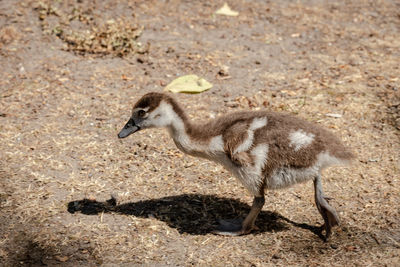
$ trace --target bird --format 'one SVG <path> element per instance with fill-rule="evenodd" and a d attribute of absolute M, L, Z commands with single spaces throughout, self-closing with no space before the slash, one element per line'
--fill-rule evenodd
<path fill-rule="evenodd" d="M 328 202 L 330 198 L 323 193 L 321 170 L 334 165 L 343 165 L 348 164 L 354 159 L 354 155 L 334 134 L 315 124 L 294 115 L 266 110 L 256 111 L 240 111 L 223 115 L 205 122 L 195 122 L 190 119 L 175 98 L 167 93 L 151 92 L 144 95 L 135 103 L 129 120 L 118 134 L 118 138 L 125 138 L 138 131 L 150 128 L 166 128 L 177 147 L 183 152 L 192 156 L 204 158 L 215 162 L 223 166 L 234 176 L 238 179 L 253 197 L 253 201 L 250 211 L 244 220 L 237 222 L 221 221 L 219 226 L 212 232 L 219 235 L 238 236 L 248 234 L 257 228 L 255 224 L 256 219 L 265 203 L 265 194 L 267 190 L 286 188 L 296 184 L 312 180 L 314 187 L 314 197 L 317 208 L 324 221 L 320 231 L 325 231 L 324 239 L 328 240 L 332 233 L 332 227 L 339 225 L 340 221 L 336 211 Z"/>

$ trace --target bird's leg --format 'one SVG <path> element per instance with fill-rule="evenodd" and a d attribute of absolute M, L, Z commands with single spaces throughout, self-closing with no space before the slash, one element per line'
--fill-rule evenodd
<path fill-rule="evenodd" d="M 233 222 L 226 222 L 222 221 L 220 225 L 217 229 L 213 231 L 213 233 L 221 235 L 226 235 L 235 236 L 244 235 L 250 233 L 254 228 L 255 230 L 255 221 L 263 206 L 265 202 L 265 200 L 264 196 L 260 196 L 262 197 L 254 197 L 253 203 L 251 209 L 249 213 L 243 222 L 231 223 Z"/>
<path fill-rule="evenodd" d="M 321 175 L 317 175 L 314 180 L 315 198 L 316 205 L 318 209 L 324 220 L 325 236 L 325 240 L 328 240 L 331 234 L 331 228 L 336 225 L 340 223 L 338 216 L 334 208 L 330 206 L 328 202 L 329 198 L 325 196 L 322 188 L 321 179 Z"/>

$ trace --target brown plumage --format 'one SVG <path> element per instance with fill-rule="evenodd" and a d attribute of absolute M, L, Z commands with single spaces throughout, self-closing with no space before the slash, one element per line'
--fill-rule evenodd
<path fill-rule="evenodd" d="M 170 95 L 158 93 L 149 93 L 142 97 L 134 106 L 131 117 L 119 135 L 120 139 L 126 137 L 130 134 L 144 128 L 159 127 L 167 128 L 177 147 L 188 154 L 209 159 L 221 164 L 235 175 L 254 196 L 254 201 L 251 211 L 241 225 L 224 224 L 216 233 L 220 234 L 233 235 L 248 234 L 254 227 L 254 222 L 264 203 L 264 189 L 284 188 L 293 184 L 309 180 L 314 180 L 316 204 L 325 222 L 326 239 L 331 235 L 331 227 L 338 224 L 339 220 L 335 211 L 328 203 L 322 191 L 320 172 L 328 166 L 349 162 L 354 155 L 331 133 L 316 125 L 288 114 L 265 111 L 247 111 L 234 113 L 223 116 L 205 123 L 195 124 L 188 119 L 183 110 Z"/>

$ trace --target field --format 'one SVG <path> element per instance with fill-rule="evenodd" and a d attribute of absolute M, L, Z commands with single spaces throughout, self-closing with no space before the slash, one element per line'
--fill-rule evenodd
<path fill-rule="evenodd" d="M 224 1 L 130 1 L 126 0 L 86 1 L 75 0 L 59 1 L 7 0 L 0 3 L 0 266 L 7 266 L 193 266 L 400 266 L 400 2 L 392 0 L 323 1 L 317 0 L 293 1 L 285 0 L 254 1 L 232 0 L 227 3 L 239 16 L 216 15 L 215 11 L 222 7 Z M 259 230 L 243 237 L 222 237 L 211 233 L 218 219 L 241 218 L 249 211 L 252 198 L 240 183 L 218 164 L 181 154 L 164 129 L 141 131 L 121 141 L 116 135 L 129 118 L 133 103 L 142 95 L 151 91 L 161 91 L 169 82 L 185 74 L 195 74 L 212 83 L 214 88 L 200 94 L 178 94 L 174 95 L 193 120 L 207 120 L 232 111 L 265 109 L 291 113 L 323 126 L 338 135 L 358 156 L 353 165 L 328 169 L 323 174 L 323 186 L 342 220 L 329 242 L 323 242 L 318 230 L 323 221 L 315 206 L 312 183 L 303 183 L 287 189 L 267 192 L 265 206 L 256 223 Z"/>

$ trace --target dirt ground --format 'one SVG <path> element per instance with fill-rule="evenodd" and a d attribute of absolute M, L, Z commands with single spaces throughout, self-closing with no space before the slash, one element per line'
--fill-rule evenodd
<path fill-rule="evenodd" d="M 400 141 L 400 2 L 392 0 L 320 1 L 259 1 L 229 0 L 229 6 L 240 13 L 235 17 L 216 15 L 215 11 L 223 5 L 224 1 L 73 1 L 26 1 L 0 0 L 0 266 L 120 266 L 145 265 L 180 266 L 400 266 Z M 205 120 L 231 111 L 267 109 L 292 113 L 324 126 L 337 134 L 358 156 L 351 167 L 332 168 L 324 172 L 323 185 L 342 221 L 329 242 L 322 241 L 317 232 L 322 220 L 314 204 L 312 183 L 301 184 L 288 189 L 267 192 L 265 206 L 256 223 L 260 229 L 246 236 L 222 237 L 211 233 L 218 219 L 243 217 L 248 212 L 252 197 L 226 170 L 214 163 L 184 155 L 175 146 L 165 130 L 145 130 L 123 140 L 117 139 L 117 133 L 129 117 L 132 104 L 145 92 L 158 91 L 175 78 L 187 74 L 196 74 L 214 84 L 213 89 L 198 95 L 174 95 L 194 120 Z"/>

